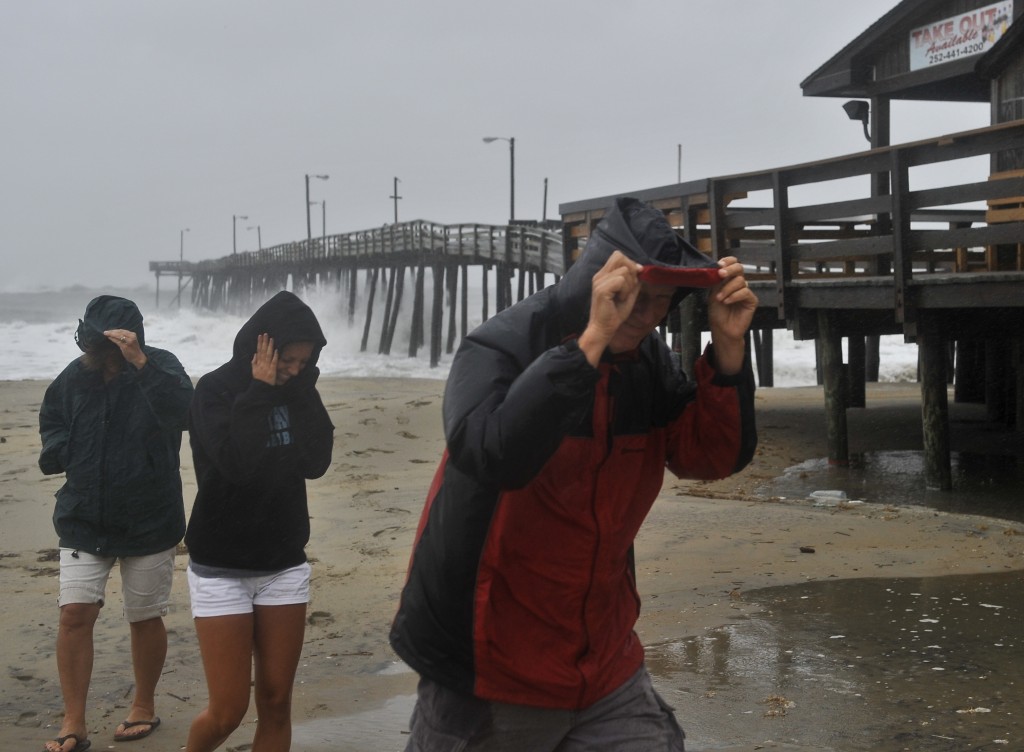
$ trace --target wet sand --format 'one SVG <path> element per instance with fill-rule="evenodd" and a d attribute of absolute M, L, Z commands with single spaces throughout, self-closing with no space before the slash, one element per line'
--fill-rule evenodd
<path fill-rule="evenodd" d="M 876 502 L 846 507 L 815 507 L 808 499 L 766 497 L 762 489 L 790 467 L 825 454 L 821 390 L 810 387 L 758 391 L 760 447 L 752 465 L 735 477 L 717 483 L 668 480 L 637 543 L 637 575 L 645 606 L 638 630 L 645 644 L 656 647 L 702 637 L 765 612 L 765 602 L 744 595 L 759 588 L 860 578 L 910 578 L 1024 571 L 1024 540 L 1020 523 Z M 443 383 L 429 380 L 321 379 L 321 390 L 336 427 L 335 462 L 325 477 L 309 485 L 313 533 L 308 551 L 315 571 L 306 642 L 295 690 L 295 749 L 382 752 L 400 750 L 417 677 L 397 663 L 386 641 L 423 499 L 442 449 L 439 415 Z M 0 677 L 0 741 L 22 750 L 39 749 L 59 728 L 61 705 L 55 666 L 57 564 L 50 514 L 59 479 L 43 478 L 35 464 L 39 446 L 36 417 L 45 382 L 0 383 L 0 570 L 5 606 L 0 612 L 5 673 Z M 837 722 L 830 710 L 804 706 L 789 712 L 784 729 L 766 708 L 763 686 L 754 683 L 729 695 L 728 712 L 712 698 L 679 704 L 681 725 L 692 727 L 690 750 L 801 749 L 801 732 Z M 192 717 L 205 704 L 205 685 L 190 616 L 182 555 L 173 593 L 168 659 L 157 695 L 162 727 L 136 748 L 152 752 L 180 750 Z M 112 731 L 126 712 L 132 689 L 127 629 L 121 618 L 119 578 L 114 575 L 96 631 L 96 660 L 89 702 L 93 749 L 113 748 Z M 851 452 L 920 449 L 918 388 L 914 385 L 871 385 L 866 409 L 850 412 Z M 954 427 L 954 448 L 988 442 L 1020 444 L 1020 436 L 980 429 L 970 408 Z M 224 747 L 243 751 L 251 743 L 253 711 L 246 722 Z M 655 676 L 670 703 L 681 695 L 675 674 L 667 670 Z M 186 439 L 182 460 L 187 505 L 196 490 Z"/>

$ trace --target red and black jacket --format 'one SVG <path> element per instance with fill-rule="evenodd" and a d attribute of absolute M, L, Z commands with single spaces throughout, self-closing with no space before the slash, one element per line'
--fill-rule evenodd
<path fill-rule="evenodd" d="M 391 633 L 392 648 L 416 671 L 449 688 L 489 700 L 551 708 L 584 708 L 611 692 L 632 675 L 643 663 L 643 650 L 633 629 L 640 611 L 633 564 L 633 539 L 661 489 L 665 467 L 682 478 L 721 478 L 744 468 L 756 447 L 751 367 L 729 378 L 714 372 L 712 350 L 697 361 L 695 384 L 682 375 L 661 338 L 652 334 L 632 353 L 603 359 L 596 369 L 587 362 L 573 335 L 586 321 L 591 276 L 612 251 L 611 243 L 596 243 L 559 282 L 489 320 L 464 339 L 448 377 L 443 410 L 447 449 L 434 477 L 417 532 L 407 580 Z M 644 264 L 643 249 L 613 244 Z"/>

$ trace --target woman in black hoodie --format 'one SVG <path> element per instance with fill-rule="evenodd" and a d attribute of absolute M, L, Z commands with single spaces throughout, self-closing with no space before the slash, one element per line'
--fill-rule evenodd
<path fill-rule="evenodd" d="M 304 549 L 310 535 L 305 480 L 323 476 L 330 464 L 334 429 L 315 386 L 319 371 L 315 364 L 326 341 L 313 311 L 292 293 L 281 291 L 257 310 L 235 337 L 232 360 L 199 379 L 189 417 L 189 431 L 198 488 L 185 539 L 190 555 L 188 574 L 193 613 L 209 690 L 209 705 L 192 721 L 186 751 L 203 752 L 217 748 L 239 726 L 249 706 L 251 671 L 255 664 L 255 696 L 258 715 L 253 751 L 289 749 L 291 733 L 291 692 L 303 642 L 310 572 Z"/>

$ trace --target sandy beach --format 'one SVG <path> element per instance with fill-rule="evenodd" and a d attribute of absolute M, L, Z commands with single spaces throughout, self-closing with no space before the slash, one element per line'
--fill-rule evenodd
<path fill-rule="evenodd" d="M 743 599 L 745 590 L 851 577 L 914 577 L 1024 570 L 1024 525 L 991 519 L 873 503 L 846 507 L 816 507 L 808 500 L 765 497 L 757 490 L 788 467 L 825 454 L 821 390 L 811 387 L 758 391 L 760 447 L 752 465 L 734 478 L 715 482 L 668 481 L 637 543 L 637 574 L 645 608 L 637 629 L 648 646 L 703 633 L 759 608 Z M 295 748 L 386 752 L 400 749 L 417 678 L 397 662 L 387 640 L 423 498 L 442 450 L 440 411 L 443 381 L 324 378 L 319 384 L 336 429 L 333 467 L 324 478 L 309 484 L 312 531 L 308 552 L 314 568 L 309 624 L 295 691 Z M 41 476 L 36 463 L 39 447 L 37 415 L 45 381 L 0 383 L 0 581 L 5 603 L 0 612 L 4 672 L 0 680 L 0 739 L 8 749 L 37 750 L 59 729 L 61 707 L 54 655 L 57 618 L 56 538 L 50 521 L 54 494 L 63 480 Z M 157 695 L 161 729 L 131 749 L 172 752 L 182 748 L 191 718 L 205 703 L 205 683 L 189 612 L 184 555 L 179 556 L 169 625 L 169 655 Z M 113 730 L 126 712 L 132 689 L 127 628 L 122 619 L 118 575 L 113 575 L 95 633 L 96 659 L 89 701 L 92 749 L 114 749 Z M 850 450 L 921 448 L 917 385 L 870 385 L 867 408 L 850 412 Z M 730 737 L 713 749 L 791 748 L 774 742 L 769 719 L 760 712 L 731 717 Z M 181 457 L 187 508 L 194 494 L 195 482 L 186 437 Z M 230 738 L 225 749 L 248 750 L 253 728 L 248 722 Z M 977 437 L 955 436 L 953 441 L 974 441 Z"/>

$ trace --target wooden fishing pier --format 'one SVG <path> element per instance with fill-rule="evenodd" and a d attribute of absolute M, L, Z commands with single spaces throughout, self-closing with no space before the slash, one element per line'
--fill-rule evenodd
<path fill-rule="evenodd" d="M 346 297 L 349 322 L 354 325 L 361 301 L 365 302 L 361 351 L 367 351 L 373 325 L 378 325 L 377 352 L 390 355 L 403 304 L 407 277 L 413 288 L 408 356 L 415 356 L 427 340 L 425 328 L 429 319 L 431 366 L 439 364 L 443 338 L 448 354 L 469 329 L 469 269 L 479 267 L 482 298 L 481 320 L 486 320 L 491 312 L 491 290 L 494 294 L 493 311 L 499 311 L 559 278 L 566 267 L 562 250 L 561 223 L 524 221 L 505 226 L 474 224 L 444 225 L 418 220 L 361 231 L 327 236 L 199 262 L 150 262 L 150 268 L 157 276 L 157 306 L 161 276 L 178 278 L 178 297 L 190 290 L 192 306 L 248 312 L 279 289 L 306 290 L 333 290 Z M 432 285 L 430 315 L 426 314 L 426 281 L 429 276 Z M 384 303 L 379 323 L 373 320 L 380 301 Z M 364 272 L 364 285 L 358 285 L 359 272 Z M 514 278 L 517 282 L 517 296 L 512 287 Z"/>

